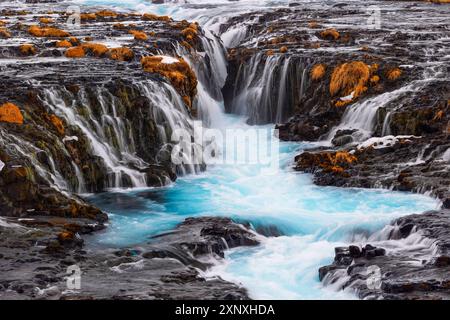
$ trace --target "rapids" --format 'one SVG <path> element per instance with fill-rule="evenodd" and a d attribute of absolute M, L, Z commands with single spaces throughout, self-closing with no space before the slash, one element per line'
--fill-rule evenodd
<path fill-rule="evenodd" d="M 311 143 L 298 143 L 278 142 L 270 130 L 273 126 L 250 126 L 245 123 L 248 108 L 244 105 L 252 99 L 258 103 L 268 98 L 269 92 L 255 98 L 250 89 L 237 98 L 235 111 L 241 116 L 224 114 L 219 97 L 212 98 L 204 83 L 199 83 L 201 117 L 212 127 L 223 129 L 230 128 L 250 130 L 257 128 L 267 130 L 266 143 L 279 144 L 279 165 L 275 173 L 264 169 L 265 165 L 221 165 L 209 166 L 206 172 L 180 177 L 175 184 L 160 188 L 113 189 L 107 193 L 86 196 L 90 201 L 110 214 L 110 225 L 106 230 L 97 234 L 90 242 L 92 247 L 122 247 L 141 243 L 153 236 L 169 230 L 188 217 L 213 215 L 230 217 L 241 222 L 248 222 L 257 230 L 276 230 L 278 237 L 262 237 L 262 245 L 255 248 L 241 248 L 229 250 L 224 261 L 217 261 L 216 266 L 206 272 L 209 277 L 221 276 L 225 279 L 241 284 L 248 288 L 251 298 L 320 299 L 353 298 L 350 292 L 335 292 L 332 286 L 325 288 L 318 280 L 318 268 L 332 261 L 335 246 L 363 242 L 368 239 L 383 240 L 383 227 L 395 218 L 407 214 L 418 213 L 439 207 L 439 201 L 423 195 L 395 192 L 387 190 L 343 189 L 331 187 L 320 187 L 313 184 L 310 175 L 296 172 L 291 169 L 294 157 Z M 289 1 L 260 1 L 249 0 L 233 2 L 223 1 L 196 1 L 191 4 L 169 3 L 155 6 L 148 1 L 78 0 L 84 5 L 106 5 L 123 9 L 131 9 L 171 15 L 176 19 L 196 20 L 211 33 L 218 33 L 218 26 L 230 16 L 252 10 L 264 10 L 271 6 L 286 6 Z M 372 130 L 373 108 L 368 118 L 366 112 L 350 112 L 344 119 L 343 125 L 349 126 L 353 125 L 368 132 Z M 217 84 L 223 83 L 225 62 L 216 42 L 208 49 L 218 70 Z M 225 46 L 234 46 L 246 32 L 245 26 L 238 26 L 221 35 Z M 113 171 L 121 163 L 117 161 L 110 164 Z M 275 104 L 283 107 L 283 101 L 279 99 Z M 277 120 L 284 117 L 278 112 Z M 374 234 L 378 234 L 378 238 L 369 238 Z M 139 186 L 139 176 L 134 186 Z"/>

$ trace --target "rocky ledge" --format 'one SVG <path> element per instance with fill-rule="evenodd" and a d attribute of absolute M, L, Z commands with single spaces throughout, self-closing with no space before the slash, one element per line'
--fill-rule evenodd
<path fill-rule="evenodd" d="M 80 236 L 100 229 L 102 225 L 92 225 L 82 221 L 73 222 L 70 226 L 64 221 L 41 218 L 31 220 L 9 221 L 0 220 L 0 244 L 2 255 L 0 291 L 0 299 L 187 299 L 248 299 L 246 289 L 218 278 L 206 279 L 199 272 L 211 265 L 213 259 L 221 259 L 228 248 L 239 246 L 253 246 L 259 243 L 255 232 L 226 218 L 203 217 L 187 219 L 172 231 L 151 238 L 148 243 L 133 247 L 118 249 L 104 249 L 100 248 L 84 250 Z M 75 266 L 81 270 L 81 290 L 68 290 L 66 283 L 68 266 Z M 51 235 L 55 228 L 60 228 L 60 234 L 55 238 Z"/>
<path fill-rule="evenodd" d="M 339 289 L 355 291 L 360 298 L 371 299 L 450 299 L 450 237 L 448 231 L 450 227 L 450 210 L 439 211 L 427 212 L 423 214 L 407 216 L 397 219 L 390 228 L 386 228 L 383 238 L 372 244 L 354 245 L 347 247 L 339 247 L 335 249 L 336 253 L 334 261 L 331 265 L 320 268 L 319 273 L 320 280 Z"/>

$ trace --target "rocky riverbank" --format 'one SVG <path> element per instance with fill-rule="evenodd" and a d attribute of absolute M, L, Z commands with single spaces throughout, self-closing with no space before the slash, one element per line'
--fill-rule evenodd
<path fill-rule="evenodd" d="M 187 219 L 172 231 L 151 238 L 148 242 L 135 247 L 116 249 L 109 248 L 85 249 L 81 237 L 102 229 L 103 225 L 83 220 L 70 220 L 42 217 L 36 217 L 32 219 L 18 220 L 14 219 L 0 220 L 0 241 L 1 257 L 0 271 L 2 275 L 0 283 L 0 299 L 225 299 L 234 300 L 248 299 L 246 289 L 218 278 L 205 279 L 198 270 L 204 270 L 211 264 L 212 258 L 223 259 L 225 249 L 241 246 L 253 246 L 259 243 L 256 233 L 239 224 L 233 223 L 230 219 L 209 217 Z M 80 289 L 67 288 L 67 278 L 73 274 L 66 271 L 74 266 L 80 270 Z M 54 231 L 61 231 L 55 240 Z"/>
<path fill-rule="evenodd" d="M 450 257 L 449 253 L 450 241 L 448 231 L 450 227 L 450 211 L 444 210 L 403 217 L 396 220 L 390 228 L 385 228 L 386 233 L 383 240 L 374 245 L 367 244 L 336 248 L 336 254 L 333 264 L 320 268 L 319 273 L 320 279 L 327 285 L 337 284 L 340 289 L 356 291 L 360 298 L 371 299 L 450 299 Z"/>

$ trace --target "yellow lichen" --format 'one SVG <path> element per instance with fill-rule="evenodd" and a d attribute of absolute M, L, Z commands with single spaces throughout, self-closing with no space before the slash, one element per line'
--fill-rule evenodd
<path fill-rule="evenodd" d="M 0 122 L 14 123 L 17 124 L 23 124 L 24 119 L 22 114 L 20 110 L 15 104 L 9 102 L 2 104 L 0 107 Z"/>

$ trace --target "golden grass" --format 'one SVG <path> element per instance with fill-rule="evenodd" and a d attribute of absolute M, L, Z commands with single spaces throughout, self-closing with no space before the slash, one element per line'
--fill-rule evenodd
<path fill-rule="evenodd" d="M 0 122 L 14 123 L 17 124 L 23 124 L 24 119 L 22 114 L 20 110 L 15 104 L 9 102 L 2 104 L 0 107 Z"/>
<path fill-rule="evenodd" d="M 67 37 L 71 35 L 67 32 L 63 30 L 51 27 L 46 27 L 42 28 L 36 25 L 34 25 L 29 27 L 28 32 L 32 35 L 38 37 Z"/>
<path fill-rule="evenodd" d="M 402 70 L 396 67 L 396 68 L 389 69 L 386 73 L 386 76 L 389 80 L 394 81 L 398 79 L 402 74 Z"/>
<path fill-rule="evenodd" d="M 65 131 L 64 124 L 63 126 L 63 121 L 58 117 L 57 116 L 52 114 L 52 115 L 49 116 L 50 123 L 51 122 L 60 135 L 64 135 Z"/>
<path fill-rule="evenodd" d="M 108 54 L 111 59 L 121 61 L 131 61 L 134 57 L 134 52 L 130 49 L 126 47 L 121 47 L 119 48 L 114 48 L 109 50 Z"/>
<path fill-rule="evenodd" d="M 10 32 L 6 29 L 4 28 L 0 28 L 0 37 L 5 38 L 10 38 L 11 36 Z"/>
<path fill-rule="evenodd" d="M 73 46 L 71 42 L 67 40 L 61 40 L 56 42 L 55 46 L 59 48 L 68 48 Z"/>
<path fill-rule="evenodd" d="M 168 22 L 172 20 L 169 16 L 160 16 L 153 14 L 148 13 L 144 13 L 142 16 L 143 21 L 144 20 L 151 21 L 163 21 Z"/>
<path fill-rule="evenodd" d="M 146 33 L 141 31 L 135 30 L 129 30 L 129 33 L 133 35 L 135 40 L 144 41 L 148 40 L 148 37 Z"/>
<path fill-rule="evenodd" d="M 55 23 L 53 22 L 55 21 L 51 18 L 46 17 L 42 17 L 39 19 L 40 23 L 47 24 Z"/>
<path fill-rule="evenodd" d="M 347 96 L 354 92 L 353 95 L 354 98 L 358 97 L 359 95 L 367 90 L 367 85 L 370 75 L 370 70 L 368 65 L 363 62 L 359 61 L 355 61 L 353 62 L 349 62 L 338 65 L 333 71 L 331 78 L 330 85 L 329 89 L 331 96 Z"/>
<path fill-rule="evenodd" d="M 102 44 L 89 42 L 87 43 L 83 43 L 81 46 L 87 55 L 87 53 L 92 53 L 94 56 L 99 57 L 103 56 L 104 55 L 109 51 L 108 47 Z"/>
<path fill-rule="evenodd" d="M 85 52 L 81 46 L 76 46 L 78 47 L 73 47 L 66 50 L 65 55 L 68 58 L 80 58 L 85 57 Z"/>
<path fill-rule="evenodd" d="M 35 46 L 32 44 L 24 44 L 20 46 L 19 49 L 21 53 L 21 54 L 26 55 L 32 55 L 36 54 L 37 50 Z"/>
<path fill-rule="evenodd" d="M 185 103 L 189 103 L 188 106 L 191 107 L 191 101 L 190 97 L 194 97 L 196 93 L 197 79 L 195 74 L 186 61 L 181 58 L 177 59 L 180 61 L 168 64 L 162 62 L 163 57 L 150 56 L 142 57 L 141 62 L 144 71 L 152 73 L 157 73 L 168 79 L 174 87 L 183 97 L 186 96 L 190 99 L 184 99 Z"/>
<path fill-rule="evenodd" d="M 340 34 L 337 30 L 333 28 L 329 28 L 321 32 L 320 35 L 323 39 L 334 40 L 338 40 L 340 36 Z"/>
<path fill-rule="evenodd" d="M 310 72 L 311 77 L 314 82 L 323 78 L 326 72 L 326 65 L 322 64 L 317 64 L 313 66 Z"/>

